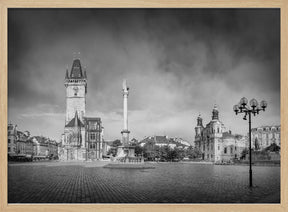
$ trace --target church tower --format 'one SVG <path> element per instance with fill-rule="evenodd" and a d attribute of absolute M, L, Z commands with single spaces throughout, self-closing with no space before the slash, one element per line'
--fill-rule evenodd
<path fill-rule="evenodd" d="M 67 68 L 66 73 L 65 79 L 66 97 L 66 112 L 65 125 L 66 125 L 74 118 L 76 113 L 77 113 L 80 120 L 83 124 L 85 113 L 86 102 L 87 86 L 87 81 L 86 70 L 83 72 L 80 61 L 80 59 L 74 59 L 70 73 L 69 72 Z"/>
<path fill-rule="evenodd" d="M 197 126 L 195 128 L 195 138 L 201 137 L 202 132 L 204 127 L 203 126 L 203 120 L 200 114 L 199 115 L 197 119 Z"/>

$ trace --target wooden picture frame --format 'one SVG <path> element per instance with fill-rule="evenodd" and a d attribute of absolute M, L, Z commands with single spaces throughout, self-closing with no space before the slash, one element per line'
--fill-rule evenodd
<path fill-rule="evenodd" d="M 145 1 L 137 0 L 129 0 L 123 1 L 113 0 L 109 1 L 99 0 L 82 0 L 74 1 L 64 0 L 50 1 L 44 0 L 32 1 L 28 0 L 24 1 L 20 0 L 0 0 L 1 42 L 0 46 L 1 50 L 0 71 L 0 136 L 1 143 L 0 154 L 0 165 L 1 169 L 0 176 L 0 211 L 69 211 L 89 211 L 93 210 L 101 212 L 102 211 L 181 211 L 260 211 L 288 211 L 288 143 L 287 145 L 288 134 L 287 130 L 288 126 L 288 101 L 288 59 L 288 2 L 283 0 L 260 1 L 262 0 L 249 1 L 235 0 L 236 1 L 226 0 L 213 1 L 211 0 L 189 0 L 185 1 L 165 0 Z M 59 8 L 57 7 L 66 8 L 136 8 L 142 7 L 147 8 L 280 8 L 281 18 L 281 129 L 282 139 L 281 147 L 282 151 L 281 158 L 281 204 L 8 204 L 7 195 L 7 126 L 7 98 L 8 94 L 7 87 L 8 82 L 7 77 L 8 67 L 7 60 L 8 56 L 7 49 L 8 44 L 7 39 L 7 30 L 8 8 Z"/>

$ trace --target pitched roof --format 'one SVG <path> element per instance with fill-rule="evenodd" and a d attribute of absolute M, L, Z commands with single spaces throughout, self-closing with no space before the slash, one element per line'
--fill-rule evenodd
<path fill-rule="evenodd" d="M 222 137 L 223 139 L 228 138 L 235 138 L 235 136 L 228 132 L 223 132 L 222 136 L 223 135 Z"/>
<path fill-rule="evenodd" d="M 74 78 L 78 79 L 80 78 L 84 78 L 84 76 L 82 70 L 81 64 L 79 59 L 75 59 L 73 62 L 73 64 L 71 69 L 70 78 Z"/>
<path fill-rule="evenodd" d="M 159 143 L 168 143 L 169 141 L 169 139 L 165 136 L 156 136 L 154 137 L 156 142 Z"/>
<path fill-rule="evenodd" d="M 84 127 L 84 125 L 79 118 L 78 115 L 77 110 L 75 113 L 75 117 L 71 120 L 70 121 L 65 127 L 78 127 L 76 126 L 80 127 Z"/>

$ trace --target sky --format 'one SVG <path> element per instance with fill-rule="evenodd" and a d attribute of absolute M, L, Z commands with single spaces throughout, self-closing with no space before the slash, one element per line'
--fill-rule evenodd
<path fill-rule="evenodd" d="M 267 110 L 252 118 L 252 127 L 280 124 L 280 9 L 275 9 L 9 9 L 8 14 L 8 123 L 17 124 L 19 130 L 28 130 L 33 135 L 43 135 L 59 141 L 64 130 L 65 118 L 65 93 L 64 80 L 67 66 L 71 70 L 74 52 L 80 52 L 81 66 L 86 68 L 88 80 L 88 90 L 86 102 L 86 117 L 100 117 L 105 130 L 104 140 L 120 139 L 123 126 L 123 116 L 122 81 L 126 78 L 129 89 L 128 112 L 130 138 L 142 139 L 146 136 L 165 135 L 182 138 L 193 144 L 195 133 L 196 119 L 200 113 L 206 126 L 211 120 L 213 106 L 217 104 L 220 120 L 231 132 L 246 135 L 248 131 L 248 122 L 243 120 L 242 114 L 236 116 L 232 108 L 244 95 L 249 100 L 253 98 L 259 101 L 266 100 L 268 104 Z"/>

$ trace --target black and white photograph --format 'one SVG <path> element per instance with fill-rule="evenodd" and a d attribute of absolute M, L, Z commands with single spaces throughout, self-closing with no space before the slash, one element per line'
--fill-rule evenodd
<path fill-rule="evenodd" d="M 7 130 L 7 153 L 8 169 L 7 192 L 8 204 L 63 204 L 207 204 L 211 203 L 244 204 L 280 204 L 281 189 L 281 173 L 280 64 L 280 8 L 74 8 L 9 8 L 7 12 L 8 63 Z"/>

